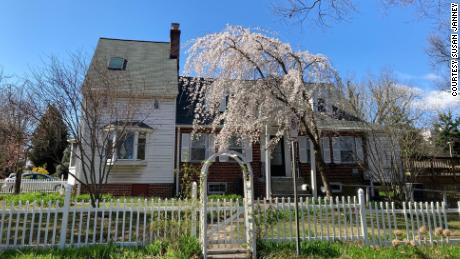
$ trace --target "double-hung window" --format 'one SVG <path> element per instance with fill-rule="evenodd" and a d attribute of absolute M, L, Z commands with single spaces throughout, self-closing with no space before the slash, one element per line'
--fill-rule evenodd
<path fill-rule="evenodd" d="M 347 136 L 336 137 L 332 138 L 333 153 L 334 163 L 355 163 L 363 160 L 363 152 L 362 141 L 361 137 Z"/>
<path fill-rule="evenodd" d="M 201 136 L 197 136 L 191 140 L 191 151 L 190 149 L 191 156 L 190 160 L 193 161 L 202 161 L 206 159 L 206 145 L 207 135 L 199 135 Z"/>
<path fill-rule="evenodd" d="M 227 150 L 232 151 L 234 151 L 242 155 L 245 162 L 252 162 L 252 144 L 248 141 L 244 140 L 240 140 L 239 141 L 237 137 L 233 137 L 229 139 Z M 219 162 L 225 162 L 236 161 L 232 159 L 230 159 L 226 156 L 219 156 Z"/>
<path fill-rule="evenodd" d="M 191 133 L 181 133 L 181 162 L 202 162 L 214 153 L 214 139 L 212 134 L 202 134 L 193 136 Z"/>

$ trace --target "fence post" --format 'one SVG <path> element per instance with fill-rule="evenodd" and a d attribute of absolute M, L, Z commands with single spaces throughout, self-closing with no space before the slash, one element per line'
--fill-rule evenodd
<path fill-rule="evenodd" d="M 196 235 L 197 226 L 196 221 L 197 223 L 197 214 L 196 207 L 198 203 L 197 202 L 197 184 L 196 182 L 192 182 L 192 188 L 191 193 L 192 205 L 191 212 L 192 210 L 191 229 L 191 235 L 195 237 Z"/>
<path fill-rule="evenodd" d="M 66 239 L 66 234 L 68 222 L 68 218 L 70 206 L 70 202 L 72 187 L 72 185 L 66 183 L 65 185 L 64 183 L 65 193 L 64 200 L 64 204 L 62 212 L 62 221 L 60 235 L 60 239 L 59 246 L 60 248 L 64 248 Z"/>
<path fill-rule="evenodd" d="M 364 243 L 365 244 L 369 243 L 368 242 L 368 240 L 367 235 L 368 235 L 367 231 L 366 212 L 366 206 L 364 194 L 364 191 L 361 187 L 358 191 L 358 196 L 360 215 L 361 235 L 362 235 Z"/>

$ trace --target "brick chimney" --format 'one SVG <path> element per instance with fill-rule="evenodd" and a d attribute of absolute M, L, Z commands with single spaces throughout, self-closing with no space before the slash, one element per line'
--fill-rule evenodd
<path fill-rule="evenodd" d="M 181 32 L 179 28 L 179 23 L 171 23 L 170 36 L 170 59 L 175 59 L 179 60 L 180 46 L 180 36 Z"/>

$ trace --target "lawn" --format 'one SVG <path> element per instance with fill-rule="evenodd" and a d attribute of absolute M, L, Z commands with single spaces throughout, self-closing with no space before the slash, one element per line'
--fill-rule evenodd
<path fill-rule="evenodd" d="M 295 247 L 294 243 L 275 243 L 266 241 L 258 242 L 258 258 L 284 259 L 293 258 L 339 258 L 346 259 L 360 258 L 391 259 L 414 258 L 425 258 L 448 259 L 460 258 L 460 245 L 447 245 L 414 247 L 407 245 L 401 245 L 397 247 L 383 247 L 385 248 L 362 246 L 350 243 L 317 241 L 301 243 L 301 256 L 295 257 Z M 56 249 L 37 249 L 11 250 L 0 252 L 0 258 L 5 259 L 24 259 L 28 258 L 33 259 L 81 258 L 111 258 L 115 259 L 122 258 L 176 258 L 180 259 L 197 258 L 201 257 L 199 243 L 195 238 L 183 237 L 173 244 L 162 241 L 158 241 L 144 247 L 122 247 L 114 245 L 100 245 L 78 248 L 67 248 L 62 250 Z"/>
<path fill-rule="evenodd" d="M 167 258 L 178 259 L 201 258 L 201 250 L 200 245 L 197 239 L 189 236 L 182 236 L 174 242 L 160 241 L 156 241 L 149 245 L 142 247 L 125 247 L 117 246 L 112 244 L 108 245 L 97 245 L 78 248 L 52 249 L 45 249 L 31 248 L 19 250 L 19 249 L 0 251 L 0 258 L 5 259 L 33 259 L 38 259 L 83 258 L 100 259 L 108 258 L 112 259 L 125 258 Z"/>
<path fill-rule="evenodd" d="M 258 258 L 284 259 L 291 258 L 364 258 L 386 259 L 421 258 L 451 259 L 460 258 L 460 245 L 450 245 L 428 246 L 413 247 L 409 245 L 401 245 L 397 247 L 379 247 L 361 246 L 356 244 L 337 242 L 326 242 L 322 241 L 306 242 L 301 242 L 301 256 L 296 257 L 295 252 L 295 245 L 293 242 L 287 243 L 276 243 L 263 241 L 258 243 Z"/>

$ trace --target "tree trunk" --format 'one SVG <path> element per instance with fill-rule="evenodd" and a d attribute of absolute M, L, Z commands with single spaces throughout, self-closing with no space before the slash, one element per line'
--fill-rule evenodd
<path fill-rule="evenodd" d="M 20 190 L 22 177 L 22 167 L 21 169 L 17 169 L 16 172 L 15 182 L 14 187 L 14 194 L 20 194 Z"/>
<path fill-rule="evenodd" d="M 315 150 L 313 151 L 315 155 L 316 164 L 321 177 L 322 183 L 325 189 L 325 192 L 327 197 L 331 197 L 332 195 L 330 188 L 329 182 L 326 176 L 326 166 L 323 159 L 320 148 L 319 141 L 315 142 L 317 143 L 313 143 L 314 147 Z"/>

